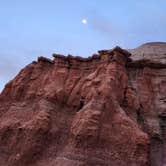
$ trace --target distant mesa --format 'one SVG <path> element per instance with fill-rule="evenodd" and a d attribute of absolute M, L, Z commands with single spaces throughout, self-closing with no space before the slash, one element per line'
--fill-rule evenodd
<path fill-rule="evenodd" d="M 166 42 L 148 42 L 150 43 L 146 43 L 134 49 L 130 49 L 127 51 L 131 52 L 132 56 L 132 58 L 133 60 L 148 59 L 158 62 L 165 64 L 166 64 Z"/>

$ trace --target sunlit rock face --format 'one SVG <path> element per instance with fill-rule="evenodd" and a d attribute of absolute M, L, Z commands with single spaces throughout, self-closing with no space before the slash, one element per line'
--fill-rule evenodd
<path fill-rule="evenodd" d="M 136 61 L 131 60 L 133 55 L 119 47 L 109 50 L 102 50 L 88 58 L 77 57 L 54 54 L 54 59 L 52 60 L 43 57 L 39 57 L 37 62 L 33 62 L 20 71 L 16 78 L 8 83 L 0 95 L 0 165 L 5 166 L 107 166 L 164 166 L 166 163 L 166 65 L 149 60 L 147 61 L 140 59 Z"/>

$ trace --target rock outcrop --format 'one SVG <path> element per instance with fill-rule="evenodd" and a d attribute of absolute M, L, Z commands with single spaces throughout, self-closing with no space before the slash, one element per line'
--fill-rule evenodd
<path fill-rule="evenodd" d="M 166 165 L 166 64 L 150 60 L 137 59 L 137 61 L 133 61 L 129 52 L 118 47 L 111 50 L 102 50 L 88 58 L 74 57 L 70 55 L 66 56 L 55 54 L 53 61 L 44 57 L 39 57 L 37 62 L 33 62 L 24 68 L 15 78 L 6 85 L 0 96 L 0 165 L 3 166 L 107 166 L 162 166 Z M 85 99 L 80 103 L 81 98 Z"/>

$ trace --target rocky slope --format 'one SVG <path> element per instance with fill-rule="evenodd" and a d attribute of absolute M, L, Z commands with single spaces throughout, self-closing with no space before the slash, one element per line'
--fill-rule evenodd
<path fill-rule="evenodd" d="M 118 47 L 111 50 L 103 50 L 89 58 L 73 57 L 70 55 L 66 57 L 61 55 L 54 54 L 54 61 L 43 57 L 39 57 L 37 62 L 33 62 L 20 71 L 16 78 L 8 83 L 0 95 L 0 165 L 3 166 L 107 166 L 164 166 L 166 163 L 166 65 L 150 60 L 141 60 L 133 61 L 130 57 L 130 53 Z"/>

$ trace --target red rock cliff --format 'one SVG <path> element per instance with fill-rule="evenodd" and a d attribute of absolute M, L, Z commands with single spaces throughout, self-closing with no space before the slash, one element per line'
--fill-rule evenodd
<path fill-rule="evenodd" d="M 0 165 L 4 166 L 109 166 L 164 166 L 166 163 L 166 65 L 148 60 L 132 61 L 130 58 L 130 53 L 118 47 L 111 50 L 103 50 L 89 58 L 74 57 L 70 55 L 66 57 L 61 55 L 54 54 L 54 61 L 43 57 L 39 57 L 37 62 L 34 62 L 24 68 L 15 78 L 6 85 L 0 96 Z"/>

